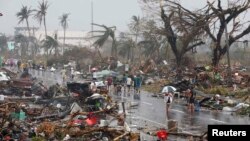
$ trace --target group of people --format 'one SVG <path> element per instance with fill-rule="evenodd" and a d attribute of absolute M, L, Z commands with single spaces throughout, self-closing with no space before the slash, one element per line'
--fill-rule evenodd
<path fill-rule="evenodd" d="M 132 89 L 130 88 L 133 88 L 135 94 L 140 94 L 141 90 L 140 91 L 142 84 L 142 78 L 140 74 L 136 75 L 128 75 L 124 74 L 123 77 L 122 81 L 122 85 L 124 90 L 124 93 L 130 94 L 130 93 Z"/>
<path fill-rule="evenodd" d="M 132 85 L 134 89 L 134 93 L 139 94 L 140 94 L 140 90 L 142 83 L 142 76 L 141 78 L 140 74 L 136 75 L 133 76 L 133 75 L 128 76 L 125 74 L 124 73 L 122 83 L 124 90 L 125 93 L 130 93 L 131 89 L 131 87 Z"/>
<path fill-rule="evenodd" d="M 70 73 L 69 77 L 68 77 L 67 73 L 68 75 L 66 68 L 63 68 L 61 71 L 61 75 L 63 79 L 63 82 L 66 82 L 67 78 L 69 78 L 71 78 L 69 79 L 73 81 L 75 77 L 75 71 L 73 67 L 72 68 L 71 66 L 70 70 L 69 74 Z"/>
<path fill-rule="evenodd" d="M 123 88 L 124 93 L 129 94 L 130 94 L 130 93 L 132 89 L 131 90 L 132 86 L 134 89 L 134 93 L 139 94 L 140 94 L 140 90 L 142 83 L 142 77 L 139 75 L 134 75 L 136 76 L 130 75 L 128 75 L 124 74 L 122 78 L 122 80 L 120 80 L 116 77 L 112 77 L 112 76 L 107 77 L 105 81 L 107 86 L 107 88 L 110 92 L 113 85 L 114 90 L 113 88 L 115 94 L 121 93 Z"/>

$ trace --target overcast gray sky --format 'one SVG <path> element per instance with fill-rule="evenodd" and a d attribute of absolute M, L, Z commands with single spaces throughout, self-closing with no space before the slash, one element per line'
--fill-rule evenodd
<path fill-rule="evenodd" d="M 116 26 L 118 31 L 123 31 L 127 29 L 127 26 L 131 19 L 132 15 L 142 15 L 142 12 L 137 0 L 48 0 L 50 6 L 49 7 L 47 15 L 47 26 L 48 30 L 61 30 L 59 23 L 58 17 L 65 13 L 70 13 L 69 20 L 69 30 L 74 30 L 89 31 L 91 28 L 91 1 L 93 1 L 94 5 L 94 23 L 103 24 L 110 26 Z M 27 6 L 31 6 L 32 10 L 38 7 L 38 2 L 43 0 L 0 0 L 0 12 L 4 14 L 0 19 L 0 33 L 5 33 L 8 35 L 14 33 L 14 27 L 16 27 L 18 22 L 16 15 L 17 12 L 21 9 L 22 5 Z M 205 5 L 207 0 L 181 0 L 182 6 L 193 9 L 194 8 L 199 8 Z M 35 26 L 36 27 L 40 27 L 37 21 L 31 17 L 29 20 L 31 27 Z M 26 24 L 24 23 L 17 26 L 26 26 Z"/>
<path fill-rule="evenodd" d="M 61 29 L 59 22 L 58 17 L 64 13 L 70 13 L 69 20 L 69 30 L 76 30 L 89 31 L 91 28 L 91 0 L 48 0 L 50 6 L 49 7 L 47 17 L 47 26 L 48 30 L 52 30 Z M 93 0 L 94 6 L 94 22 L 100 24 L 104 24 L 110 26 L 116 25 L 118 29 L 122 31 L 127 29 L 127 25 L 130 21 L 132 15 L 142 15 L 139 5 L 136 0 Z M 13 34 L 15 25 L 17 27 L 18 20 L 15 15 L 21 8 L 23 4 L 25 6 L 30 6 L 33 8 L 38 8 L 38 2 L 43 0 L 0 0 L 0 11 L 3 15 L 0 19 L 0 33 Z M 39 26 L 38 22 L 34 18 L 29 18 L 30 26 Z M 26 26 L 26 24 L 24 23 L 18 26 Z"/>

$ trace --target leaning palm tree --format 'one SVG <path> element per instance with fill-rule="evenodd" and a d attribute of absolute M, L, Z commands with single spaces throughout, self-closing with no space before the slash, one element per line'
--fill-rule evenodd
<path fill-rule="evenodd" d="M 29 23 L 28 19 L 30 15 L 31 15 L 33 10 L 31 10 L 31 8 L 26 7 L 28 6 L 22 6 L 21 10 L 18 12 L 17 12 L 16 16 L 17 16 L 19 20 L 18 23 L 19 24 L 25 21 L 28 29 L 29 38 L 31 36 L 30 31 Z"/>
<path fill-rule="evenodd" d="M 68 19 L 69 13 L 65 14 L 63 14 L 60 18 L 59 16 L 60 24 L 62 27 L 64 32 L 63 45 L 63 51 L 62 51 L 64 55 L 65 38 L 66 33 L 66 29 L 68 28 Z"/>
<path fill-rule="evenodd" d="M 100 58 L 101 56 L 101 55 L 99 51 L 99 47 L 102 47 L 104 44 L 108 39 L 110 37 L 112 38 L 112 42 L 111 55 L 112 56 L 116 58 L 117 58 L 117 49 L 116 44 L 115 31 L 116 27 L 115 26 L 111 27 L 108 27 L 104 25 L 94 24 L 93 22 L 93 25 L 97 26 L 102 27 L 106 30 L 102 31 L 92 31 L 94 32 L 103 33 L 102 35 L 92 36 L 95 37 L 99 38 L 94 42 L 95 47 L 96 45 L 97 47 L 97 48 Z"/>
<path fill-rule="evenodd" d="M 46 39 L 42 40 L 42 44 L 45 49 L 47 53 L 47 57 L 49 54 L 49 49 L 50 51 L 50 55 L 54 49 L 56 55 L 57 51 L 58 44 L 57 40 L 50 36 L 47 36 Z"/>
<path fill-rule="evenodd" d="M 41 26 L 42 22 L 43 22 L 45 30 L 45 38 L 47 38 L 47 34 L 46 21 L 46 17 L 48 6 L 49 8 L 48 2 L 43 0 L 41 3 L 39 3 L 38 9 L 34 11 L 36 11 L 35 17 L 38 21 L 40 24 Z"/>

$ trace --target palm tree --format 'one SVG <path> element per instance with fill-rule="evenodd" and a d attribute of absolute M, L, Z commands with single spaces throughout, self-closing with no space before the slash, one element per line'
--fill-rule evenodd
<path fill-rule="evenodd" d="M 39 46 L 40 40 L 39 41 L 40 37 L 38 38 L 37 38 L 33 36 L 31 36 L 29 40 L 32 45 L 33 45 L 32 50 L 33 57 L 37 55 L 35 54 L 37 54 L 39 50 Z"/>
<path fill-rule="evenodd" d="M 64 32 L 63 45 L 63 55 L 64 53 L 65 40 L 66 30 L 68 27 L 68 19 L 69 13 L 67 14 L 63 14 L 60 18 L 59 16 L 60 23 L 62 27 Z"/>
<path fill-rule="evenodd" d="M 98 38 L 94 43 L 95 46 L 96 44 L 98 52 L 100 57 L 101 57 L 101 55 L 98 47 L 102 47 L 104 44 L 108 39 L 110 36 L 112 39 L 112 43 L 111 56 L 115 57 L 116 59 L 117 57 L 117 49 L 116 44 L 115 31 L 116 27 L 115 26 L 111 27 L 108 27 L 104 25 L 92 24 L 100 27 L 102 27 L 106 30 L 104 31 L 92 31 L 95 32 L 103 33 L 102 35 L 92 36 L 94 37 L 98 37 Z"/>
<path fill-rule="evenodd" d="M 47 39 L 47 34 L 46 21 L 46 17 L 48 6 L 49 8 L 48 2 L 43 0 L 41 3 L 39 3 L 38 9 L 34 11 L 36 11 L 35 17 L 38 21 L 40 24 L 41 26 L 42 22 L 43 22 L 45 30 L 45 36 Z"/>
<path fill-rule="evenodd" d="M 141 20 L 139 16 L 132 16 L 132 21 L 129 25 L 130 29 L 134 32 L 135 36 L 135 46 L 134 44 L 135 48 L 136 48 L 138 37 L 140 29 L 140 26 Z M 141 60 L 141 48 L 139 48 L 139 60 Z M 134 53 L 134 51 L 131 52 Z M 134 56 L 133 54 L 132 56 Z"/>
<path fill-rule="evenodd" d="M 8 40 L 6 36 L 6 35 L 0 33 L 0 54 L 4 55 L 7 50 L 7 44 Z M 1 64 L 0 63 L 0 65 L 1 65 Z"/>
<path fill-rule="evenodd" d="M 131 61 L 132 55 L 132 50 L 134 46 L 135 43 L 134 42 L 131 38 L 127 38 L 118 42 L 118 46 L 119 52 L 118 50 L 119 55 L 120 55 L 128 60 L 127 61 L 127 62 Z"/>
<path fill-rule="evenodd" d="M 30 10 L 32 9 L 27 7 L 27 6 L 22 6 L 21 10 L 18 12 L 17 12 L 16 16 L 17 16 L 19 20 L 18 24 L 22 23 L 22 22 L 26 21 L 26 23 L 28 30 L 29 38 L 31 36 L 30 31 L 30 29 L 28 19 L 31 14 L 32 14 L 33 10 Z"/>
<path fill-rule="evenodd" d="M 19 34 L 15 36 L 15 43 L 19 43 L 20 45 L 21 52 L 20 50 L 21 54 L 21 58 L 22 58 L 27 55 L 27 51 L 28 47 L 27 49 L 28 45 L 28 41 L 29 39 L 25 36 L 21 34 Z"/>
<path fill-rule="evenodd" d="M 43 47 L 44 47 L 47 53 L 47 57 L 49 55 L 49 51 L 50 49 L 50 53 L 51 55 L 53 48 L 55 50 L 55 54 L 58 52 L 56 51 L 58 46 L 58 44 L 57 40 L 50 36 L 47 36 L 46 39 L 42 40 Z"/>

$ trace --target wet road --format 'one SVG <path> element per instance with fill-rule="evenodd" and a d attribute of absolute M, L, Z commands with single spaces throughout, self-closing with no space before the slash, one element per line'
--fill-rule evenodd
<path fill-rule="evenodd" d="M 167 127 L 168 120 L 174 120 L 178 121 L 178 127 L 181 131 L 190 133 L 194 133 L 199 134 L 205 132 L 207 129 L 207 125 L 212 124 L 250 124 L 250 120 L 249 117 L 243 117 L 239 116 L 231 115 L 231 113 L 226 113 L 206 110 L 204 109 L 199 112 L 190 113 L 187 109 L 185 105 L 183 100 L 179 99 L 175 99 L 172 105 L 168 115 L 166 115 L 165 104 L 162 98 L 153 97 L 150 93 L 143 91 L 140 96 L 140 100 L 134 98 L 132 90 L 130 96 L 123 94 L 119 96 L 112 94 L 113 98 L 119 101 L 124 101 L 126 106 L 127 121 L 130 126 L 156 128 Z M 60 73 L 56 72 L 52 72 L 46 71 L 44 72 L 35 70 L 31 70 L 30 73 L 37 78 L 42 80 L 48 84 L 46 85 L 51 85 L 57 83 L 62 84 L 62 79 Z"/>

